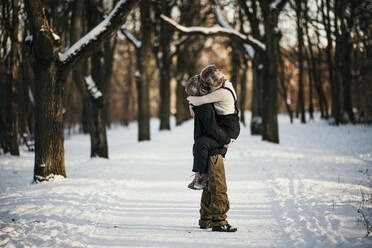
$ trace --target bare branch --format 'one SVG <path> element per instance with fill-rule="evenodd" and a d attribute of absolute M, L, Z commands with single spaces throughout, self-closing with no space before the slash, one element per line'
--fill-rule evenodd
<path fill-rule="evenodd" d="M 221 36 L 228 37 L 242 43 L 246 43 L 250 45 L 256 49 L 261 51 L 266 49 L 265 44 L 264 44 L 259 41 L 255 39 L 252 39 L 241 33 L 235 30 L 230 30 L 225 28 L 219 27 L 212 27 L 210 28 L 197 26 L 191 27 L 186 27 L 182 25 L 179 24 L 170 18 L 164 15 L 161 15 L 161 18 L 167 23 L 180 32 L 185 34 L 194 35 L 198 34 L 206 36 Z"/>
<path fill-rule="evenodd" d="M 59 59 L 62 64 L 70 66 L 76 63 L 79 59 L 83 58 L 96 50 L 94 49 L 101 44 L 108 38 L 114 35 L 118 31 L 125 21 L 126 18 L 132 9 L 139 4 L 140 1 L 132 0 L 120 0 L 117 4 L 105 20 L 104 20 L 72 46 L 68 50 L 64 52 L 59 54 Z"/>
<path fill-rule="evenodd" d="M 85 78 L 85 85 L 88 93 L 91 98 L 96 99 L 102 98 L 103 94 L 102 93 L 98 88 L 91 75 L 90 75 L 86 77 Z"/>
<path fill-rule="evenodd" d="M 222 27 L 227 29 L 229 30 L 233 30 L 235 31 L 233 27 L 226 21 L 221 12 L 220 6 L 218 5 L 217 0 L 214 0 L 214 10 L 217 21 Z M 243 44 L 243 51 L 248 55 L 250 59 L 253 59 L 255 52 L 255 51 L 252 47 L 252 46 L 245 44 Z M 250 38 L 253 39 L 257 42 L 261 42 L 252 37 Z"/>
<path fill-rule="evenodd" d="M 122 33 L 135 48 L 137 49 L 141 48 L 142 43 L 141 41 L 136 39 L 126 28 L 121 28 L 121 31 Z"/>

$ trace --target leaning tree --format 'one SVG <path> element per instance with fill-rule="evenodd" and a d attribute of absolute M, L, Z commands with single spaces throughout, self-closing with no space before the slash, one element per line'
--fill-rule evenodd
<path fill-rule="evenodd" d="M 47 19 L 44 7 L 40 0 L 26 0 L 25 5 L 32 34 L 32 56 L 34 61 L 33 66 L 35 74 L 36 89 L 35 106 L 36 115 L 35 120 L 35 152 L 34 181 L 40 181 L 47 180 L 55 175 L 61 175 L 66 177 L 64 162 L 64 148 L 63 144 L 64 140 L 63 129 L 63 104 L 62 102 L 63 90 L 67 75 L 70 69 L 76 64 L 96 50 L 104 41 L 115 35 L 117 30 L 123 25 L 129 13 L 140 1 L 130 0 L 120 0 L 110 14 L 100 23 L 87 34 L 68 49 L 62 49 L 60 37 L 54 31 L 51 22 Z"/>

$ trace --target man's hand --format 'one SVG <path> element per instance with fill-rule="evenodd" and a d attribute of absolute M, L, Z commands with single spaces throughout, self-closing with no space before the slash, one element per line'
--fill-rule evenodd
<path fill-rule="evenodd" d="M 195 114 L 192 108 L 192 105 L 189 104 L 189 108 L 190 114 L 194 119 L 195 115 Z"/>
<path fill-rule="evenodd" d="M 226 148 L 229 148 L 235 140 L 236 139 L 230 139 L 230 143 L 229 143 L 223 146 Z"/>

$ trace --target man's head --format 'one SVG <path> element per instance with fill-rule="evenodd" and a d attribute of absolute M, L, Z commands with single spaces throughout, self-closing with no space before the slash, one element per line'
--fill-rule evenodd
<path fill-rule="evenodd" d="M 225 82 L 225 77 L 223 73 L 214 65 L 209 65 L 202 69 L 202 70 L 200 74 L 200 79 L 202 86 L 210 91 L 213 91 L 223 86 Z"/>
<path fill-rule="evenodd" d="M 204 95 L 208 93 L 208 90 L 202 87 L 200 77 L 200 75 L 194 75 L 196 76 L 192 76 L 189 80 L 184 83 L 185 90 L 188 96 L 199 96 Z"/>

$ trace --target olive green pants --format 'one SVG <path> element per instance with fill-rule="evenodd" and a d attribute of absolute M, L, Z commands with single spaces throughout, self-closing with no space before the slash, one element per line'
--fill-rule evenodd
<path fill-rule="evenodd" d="M 207 187 L 203 190 L 201 199 L 201 203 L 200 216 L 199 224 L 201 228 L 206 228 L 210 226 L 219 226 L 228 224 L 226 220 L 227 216 L 226 214 L 229 209 L 229 203 L 227 194 L 227 190 L 225 172 L 223 159 L 221 155 L 215 155 L 209 157 L 208 164 L 208 183 Z"/>

